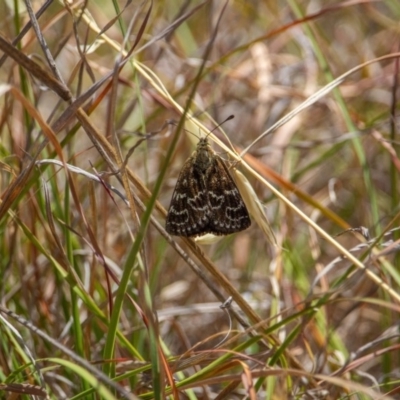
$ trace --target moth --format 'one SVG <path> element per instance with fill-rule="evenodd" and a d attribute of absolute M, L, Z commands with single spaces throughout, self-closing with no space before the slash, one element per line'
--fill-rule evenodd
<path fill-rule="evenodd" d="M 187 237 L 200 236 L 209 233 L 215 235 L 226 235 L 246 229 L 251 225 L 249 214 L 244 202 L 224 160 L 213 151 L 206 137 L 200 139 L 194 152 L 185 162 L 180 173 L 174 190 L 166 220 L 166 231 L 172 235 Z"/>

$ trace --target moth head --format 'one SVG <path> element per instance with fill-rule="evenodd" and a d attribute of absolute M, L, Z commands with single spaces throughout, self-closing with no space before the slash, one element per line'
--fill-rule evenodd
<path fill-rule="evenodd" d="M 195 154 L 195 164 L 201 171 L 205 171 L 212 164 L 212 160 L 213 152 L 209 143 L 207 137 L 206 137 L 199 140 Z"/>
<path fill-rule="evenodd" d="M 224 123 L 234 118 L 234 115 L 230 115 L 213 129 L 207 133 L 207 134 L 204 138 L 200 138 L 195 152 L 193 153 L 192 158 L 194 158 L 194 164 L 198 170 L 199 170 L 203 173 L 213 164 L 214 160 L 215 154 L 210 145 L 208 139 L 209 135 L 222 125 Z"/>

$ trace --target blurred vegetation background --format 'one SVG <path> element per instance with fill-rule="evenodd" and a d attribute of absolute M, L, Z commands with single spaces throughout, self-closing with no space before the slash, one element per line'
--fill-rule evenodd
<path fill-rule="evenodd" d="M 400 283 L 398 248 L 399 202 L 399 74 L 400 4 L 399 0 L 299 1 L 201 1 L 7 0 L 0 3 L 0 209 L 0 398 L 96 399 L 100 398 L 249 399 L 400 399 L 399 339 Z M 232 114 L 236 117 L 209 135 L 215 151 L 230 164 L 252 215 L 252 227 L 209 244 L 167 235 L 164 229 L 165 217 L 179 171 L 200 138 Z"/>

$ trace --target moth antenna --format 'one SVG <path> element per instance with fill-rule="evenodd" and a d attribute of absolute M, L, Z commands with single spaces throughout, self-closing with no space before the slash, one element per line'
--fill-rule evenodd
<path fill-rule="evenodd" d="M 233 113 L 232 115 L 229 116 L 224 120 L 216 126 L 210 131 L 209 132 L 206 136 L 206 138 L 213 132 L 221 126 L 226 122 L 233 119 L 234 117 Z"/>
<path fill-rule="evenodd" d="M 210 131 L 207 133 L 206 138 L 213 132 L 221 126 L 226 122 L 234 118 L 234 116 L 233 114 L 229 116 L 224 120 L 216 126 Z M 191 134 L 197 138 L 198 139 L 200 139 L 197 135 L 189 130 L 185 129 L 183 129 L 187 132 Z M 176 123 L 175 120 L 174 122 Z"/>

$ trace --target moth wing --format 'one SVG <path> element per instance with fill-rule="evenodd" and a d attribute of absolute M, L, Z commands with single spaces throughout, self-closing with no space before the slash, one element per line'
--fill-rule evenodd
<path fill-rule="evenodd" d="M 166 220 L 166 231 L 172 235 L 188 237 L 204 234 L 204 228 L 210 223 L 210 212 L 207 197 L 207 191 L 204 183 L 204 178 L 195 168 L 192 155 L 185 163 L 179 175 L 171 201 Z"/>
<path fill-rule="evenodd" d="M 245 204 L 235 182 L 231 176 L 225 162 L 217 155 L 213 168 L 211 167 L 206 175 L 206 186 L 208 190 L 208 202 L 210 207 L 211 213 L 209 228 L 208 232 L 218 235 L 224 235 L 240 231 L 246 229 L 252 224 Z"/>

